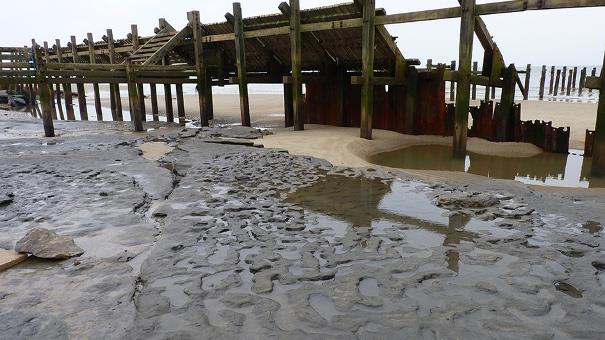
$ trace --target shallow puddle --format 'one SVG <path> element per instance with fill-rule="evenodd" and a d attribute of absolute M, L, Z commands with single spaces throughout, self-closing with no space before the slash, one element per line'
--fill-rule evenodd
<path fill-rule="evenodd" d="M 142 157 L 149 160 L 158 160 L 173 150 L 174 148 L 170 146 L 164 142 L 149 142 L 140 144 L 139 149 L 143 152 Z"/>
<path fill-rule="evenodd" d="M 555 288 L 559 291 L 565 294 L 574 298 L 582 298 L 583 296 L 581 292 L 573 286 L 567 283 L 559 281 L 555 281 L 554 284 Z"/>
<path fill-rule="evenodd" d="M 569 155 L 550 153 L 544 153 L 531 157 L 516 158 L 481 155 L 469 152 L 464 160 L 456 160 L 452 158 L 452 150 L 450 146 L 440 145 L 417 145 L 372 156 L 368 161 L 375 164 L 396 168 L 420 170 L 439 170 L 465 172 L 494 178 L 515 180 L 529 184 L 554 186 L 596 188 L 605 186 L 605 179 L 590 178 L 591 158 L 583 157 L 581 150 L 571 150 Z"/>
<path fill-rule="evenodd" d="M 441 246 L 451 248 L 445 253 L 450 270 L 458 272 L 459 253 L 453 248 L 462 243 L 471 243 L 478 239 L 481 234 L 499 237 L 507 236 L 515 232 L 495 227 L 493 222 L 480 221 L 463 214 L 452 213 L 435 205 L 427 195 L 429 191 L 425 185 L 416 182 L 384 181 L 370 179 L 363 177 L 354 178 L 330 174 L 313 185 L 289 194 L 287 201 L 305 208 L 307 217 L 315 221 L 327 240 L 338 247 L 336 251 L 343 252 L 343 248 L 337 245 L 348 239 L 355 240 L 357 248 L 364 249 L 378 238 L 381 242 L 402 241 L 404 246 L 416 248 L 419 252 Z"/>

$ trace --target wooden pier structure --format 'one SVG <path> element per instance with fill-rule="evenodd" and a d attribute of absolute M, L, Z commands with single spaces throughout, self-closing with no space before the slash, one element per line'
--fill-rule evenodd
<path fill-rule="evenodd" d="M 162 18 L 151 36 L 140 36 L 136 25 L 131 25 L 131 33 L 124 39 L 114 39 L 111 29 L 96 42 L 90 32 L 80 44 L 74 35 L 64 48 L 58 39 L 52 47 L 46 42 L 41 46 L 33 41 L 31 48 L 0 48 L 0 86 L 18 86 L 29 90 L 39 97 L 46 136 L 53 136 L 53 121 L 61 109 L 61 92 L 64 96 L 67 120 L 75 120 L 72 105 L 72 84 L 76 85 L 81 120 L 88 120 L 85 84 L 92 84 L 97 120 L 104 120 L 100 102 L 99 84 L 110 84 L 111 120 L 123 120 L 120 84 L 126 84 L 131 117 L 135 131 L 143 131 L 146 112 L 150 109 L 154 120 L 158 120 L 157 85 L 164 86 L 167 122 L 173 122 L 172 89 L 176 92 L 178 122 L 184 125 L 183 84 L 195 84 L 198 91 L 200 123 L 205 127 L 213 117 L 212 86 L 238 85 L 239 89 L 242 126 L 251 124 L 247 85 L 255 83 L 283 84 L 284 89 L 285 125 L 301 131 L 306 123 L 313 123 L 360 127 L 360 136 L 371 140 L 373 127 L 411 134 L 453 135 L 454 157 L 465 157 L 468 134 L 496 141 L 530 141 L 550 151 L 567 152 L 565 134 L 569 139 L 569 130 L 554 127 L 544 122 L 521 122 L 520 105 L 515 104 L 515 93 L 517 86 L 527 100 L 531 67 L 518 71 L 514 64 L 507 65 L 482 16 L 525 11 L 605 6 L 605 0 L 518 0 L 479 4 L 472 0 L 459 0 L 459 6 L 405 13 L 388 14 L 376 6 L 375 0 L 355 0 L 351 3 L 301 10 L 299 0 L 280 3 L 277 13 L 244 19 L 240 3 L 234 3 L 232 12 L 226 14 L 224 23 L 203 24 L 197 11 L 187 12 L 187 24 L 176 28 Z M 459 59 L 450 65 L 431 63 L 421 69 L 419 60 L 405 57 L 385 26 L 390 25 L 460 17 Z M 552 67 L 549 93 L 557 93 L 560 75 L 562 88 L 577 87 L 600 90 L 598 117 L 593 138 L 593 174 L 605 177 L 605 76 L 581 70 L 580 82 L 576 85 L 577 69 L 558 71 L 556 81 Z M 482 68 L 473 64 L 473 42 L 475 35 L 483 48 Z M 486 86 L 485 101 L 477 108 L 470 107 L 470 98 L 476 98 L 476 86 Z M 500 87 L 502 94 L 498 104 L 489 100 L 489 88 L 493 92 Z M 541 71 L 540 97 L 544 96 L 546 66 Z M 145 86 L 150 88 L 151 108 L 145 108 Z M 446 104 L 445 83 L 450 83 L 450 104 Z M 474 114 L 474 126 L 468 129 L 468 113 Z M 525 83 L 520 80 L 519 73 L 525 73 Z"/>

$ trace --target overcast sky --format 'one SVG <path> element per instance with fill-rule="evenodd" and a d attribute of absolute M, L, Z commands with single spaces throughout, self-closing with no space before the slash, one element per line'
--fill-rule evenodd
<path fill-rule="evenodd" d="M 4 0 L 1 5 L 0 34 L 0 46 L 19 46 L 30 45 L 33 37 L 39 44 L 47 40 L 52 47 L 56 38 L 60 38 L 64 47 L 72 34 L 81 42 L 88 32 L 92 32 L 96 41 L 100 39 L 108 28 L 113 28 L 115 38 L 124 37 L 130 30 L 130 24 L 138 24 L 139 34 L 143 36 L 152 35 L 158 18 L 164 17 L 178 30 L 186 25 L 186 11 L 199 10 L 204 23 L 224 21 L 224 13 L 232 11 L 232 3 L 224 0 L 177 0 L 168 2 L 159 0 L 85 0 L 81 1 L 65 0 L 36 0 L 25 2 Z M 485 20 L 490 31 L 502 51 L 507 63 L 516 63 L 519 68 L 526 63 L 556 65 L 602 65 L 605 48 L 605 25 L 602 21 L 605 17 L 605 8 L 590 8 L 584 9 L 535 11 L 511 14 L 484 16 Z M 458 58 L 459 19 L 445 20 L 387 26 L 391 34 L 398 37 L 398 45 L 406 58 L 432 59 L 436 62 L 447 62 Z M 376 0 L 378 6 L 386 9 L 388 13 L 394 13 L 455 6 L 459 3 L 455 0 Z M 279 0 L 241 0 L 244 17 L 278 12 Z M 300 0 L 302 9 L 343 2 L 336 0 Z M 481 60 L 482 56 L 479 43 L 475 40 L 474 60 Z M 482 0 L 477 3 L 495 2 Z"/>

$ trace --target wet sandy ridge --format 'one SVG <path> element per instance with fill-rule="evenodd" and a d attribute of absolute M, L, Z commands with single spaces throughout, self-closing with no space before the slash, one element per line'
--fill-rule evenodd
<path fill-rule="evenodd" d="M 73 237 L 86 252 L 82 257 L 57 263 L 30 260 L 0 274 L 0 333 L 10 338 L 154 338 L 229 339 L 426 338 L 596 338 L 605 331 L 601 321 L 605 316 L 603 234 L 605 197 L 592 193 L 542 193 L 511 181 L 489 180 L 466 185 L 424 183 L 396 170 L 334 167 L 325 161 L 271 149 L 235 145 L 231 134 L 166 128 L 149 136 L 124 134 L 60 138 L 49 144 L 39 138 L 0 141 L 0 192 L 12 192 L 16 197 L 9 206 L 0 208 L 0 247 L 9 248 L 32 226 L 41 226 Z M 165 142 L 174 148 L 156 160 L 144 158 L 139 148 L 145 142 Z"/>

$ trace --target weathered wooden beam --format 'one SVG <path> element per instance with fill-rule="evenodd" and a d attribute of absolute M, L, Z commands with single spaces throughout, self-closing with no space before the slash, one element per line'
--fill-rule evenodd
<path fill-rule="evenodd" d="M 136 24 L 132 24 L 131 26 L 132 44 L 132 51 L 133 53 L 140 48 L 139 36 L 138 33 L 138 28 Z"/>
<path fill-rule="evenodd" d="M 531 71 L 531 64 L 527 64 L 526 69 L 525 76 L 524 89 L 523 96 L 524 100 L 528 100 L 529 96 L 530 87 Z"/>
<path fill-rule="evenodd" d="M 476 100 L 476 94 L 477 86 L 476 84 L 472 84 L 471 97 L 472 100 Z M 478 62 L 473 62 L 472 75 L 476 75 L 478 71 Z"/>
<path fill-rule="evenodd" d="M 499 105 L 495 111 L 495 118 L 497 126 L 496 133 L 496 141 L 501 142 L 509 141 L 509 134 L 511 119 L 513 112 L 513 108 L 515 93 L 515 82 L 518 76 L 515 66 L 512 63 L 507 69 L 504 75 L 504 84 L 502 89 L 502 93 Z"/>
<path fill-rule="evenodd" d="M 284 83 L 284 112 L 285 116 L 284 127 L 288 128 L 294 125 L 294 116 L 293 91 L 293 87 L 291 83 Z"/>
<path fill-rule="evenodd" d="M 559 83 L 561 75 L 561 70 L 557 70 L 556 73 L 556 77 L 553 92 L 553 96 L 555 96 L 556 97 L 558 95 Z"/>
<path fill-rule="evenodd" d="M 157 86 L 155 83 L 151 83 L 150 86 L 150 96 L 152 112 L 153 120 L 154 122 L 158 122 L 159 120 L 158 100 L 157 97 Z"/>
<path fill-rule="evenodd" d="M 565 92 L 565 88 L 567 76 L 567 68 L 565 65 L 562 70 L 562 74 L 561 89 L 561 94 L 564 94 Z"/>
<path fill-rule="evenodd" d="M 553 93 L 554 88 L 555 70 L 555 66 L 551 66 L 550 79 L 549 91 L 549 95 L 552 95 Z"/>
<path fill-rule="evenodd" d="M 595 129 L 592 162 L 592 169 L 591 176 L 605 177 L 605 56 L 604 58 L 600 76 L 599 101 L 597 111 L 597 117 Z"/>
<path fill-rule="evenodd" d="M 45 133 L 45 137 L 55 137 L 53 123 L 51 102 L 50 89 L 45 72 L 45 67 L 41 52 L 39 48 L 34 47 L 35 51 L 34 58 L 36 65 L 36 78 L 38 86 L 39 97 L 42 108 L 42 117 Z"/>
<path fill-rule="evenodd" d="M 410 135 L 414 134 L 414 120 L 416 108 L 416 104 L 418 81 L 418 71 L 414 67 L 410 67 L 407 73 L 406 84 L 406 102 L 405 119 L 405 133 Z"/>
<path fill-rule="evenodd" d="M 57 118 L 57 109 L 55 103 L 55 97 L 53 94 L 53 88 L 51 85 L 50 92 L 50 96 L 52 111 L 52 119 L 56 120 Z M 49 46 L 47 41 L 43 41 L 44 63 L 48 63 L 49 59 Z M 31 100 L 33 92 L 32 94 L 30 91 L 29 96 Z"/>
<path fill-rule="evenodd" d="M 126 63 L 126 72 L 128 84 L 128 89 L 130 106 L 131 110 L 130 115 L 133 122 L 134 130 L 138 132 L 144 131 L 143 125 L 142 114 L 140 106 L 140 102 L 139 95 L 137 89 L 134 71 L 130 58 L 127 58 Z"/>
<path fill-rule="evenodd" d="M 99 83 L 93 83 L 94 100 L 95 104 L 95 110 L 97 118 L 97 121 L 103 121 L 103 116 L 100 95 Z M 90 64 L 96 64 L 96 57 L 94 53 L 94 42 L 92 33 L 87 33 L 87 36 L 89 52 Z"/>
<path fill-rule="evenodd" d="M 450 81 L 450 95 L 449 99 L 451 102 L 455 101 L 455 83 L 452 79 L 452 81 Z M 456 71 L 456 61 L 454 60 L 455 61 L 451 61 L 451 63 L 450 67 L 451 71 Z"/>
<path fill-rule="evenodd" d="M 197 80 L 198 103 L 200 114 L 200 122 L 202 126 L 208 126 L 210 118 L 210 113 L 208 109 L 207 97 L 207 93 L 209 86 L 207 83 L 208 77 L 206 74 L 206 64 L 204 58 L 204 47 L 202 43 L 202 24 L 200 18 L 200 12 L 196 11 L 192 11 L 186 14 L 189 21 L 189 26 L 191 30 L 193 38 L 193 52 L 195 60 L 195 68 Z"/>
<path fill-rule="evenodd" d="M 239 84 L 240 108 L 242 126 L 250 126 L 251 124 L 249 106 L 246 58 L 244 33 L 244 27 L 240 2 L 233 3 L 234 24 L 235 42 L 236 56 L 237 72 Z"/>
<path fill-rule="evenodd" d="M 180 127 L 181 126 L 185 126 L 185 112 L 184 101 L 183 88 L 182 84 L 176 84 L 177 106 L 177 110 L 179 122 Z"/>
<path fill-rule="evenodd" d="M 303 102 L 302 85 L 302 54 L 301 27 L 300 7 L 299 0 L 290 0 L 290 45 L 291 53 L 292 75 L 292 100 L 294 121 L 293 122 L 294 130 L 304 130 Z"/>
<path fill-rule="evenodd" d="M 373 82 L 374 72 L 375 27 L 375 0 L 363 0 L 363 16 L 362 39 L 362 71 L 363 83 L 361 87 L 361 129 L 360 134 L 362 138 L 372 140 L 373 107 L 374 101 L 374 86 Z"/>
<path fill-rule="evenodd" d="M 587 68 L 585 67 L 581 69 L 578 89 L 578 96 L 581 97 L 583 93 L 584 90 L 587 73 Z"/>
<path fill-rule="evenodd" d="M 144 87 L 144 83 L 137 81 L 137 90 L 139 101 L 139 105 L 141 117 L 141 119 L 144 123 L 146 120 L 146 113 L 145 100 Z M 137 73 L 135 71 L 135 78 L 137 77 Z M 142 79 L 143 82 L 146 79 Z"/>
<path fill-rule="evenodd" d="M 544 96 L 545 88 L 545 81 L 546 77 L 547 69 L 546 65 L 543 65 L 541 74 L 539 92 L 539 100 L 543 100 Z"/>
<path fill-rule="evenodd" d="M 110 101 L 112 116 L 113 121 L 122 121 L 123 117 L 122 104 L 120 95 L 119 84 L 110 84 Z M 107 29 L 108 52 L 110 64 L 116 64 L 116 56 L 114 42 L 113 33 L 111 29 Z"/>
<path fill-rule="evenodd" d="M 345 96 L 347 84 L 347 71 L 345 67 L 339 66 L 335 68 L 336 76 L 335 78 L 336 82 L 336 112 L 337 122 L 338 126 L 345 126 L 345 103 L 346 99 Z"/>
<path fill-rule="evenodd" d="M 176 34 L 167 42 L 159 49 L 152 54 L 142 65 L 152 65 L 157 63 L 161 61 L 163 57 L 167 55 L 176 46 L 186 38 L 191 35 L 192 32 L 189 24 Z"/>
<path fill-rule="evenodd" d="M 64 95 L 66 110 L 66 115 L 68 120 L 75 120 L 75 115 L 72 102 L 73 98 L 71 90 L 71 84 L 67 82 L 63 83 Z M 60 40 L 56 39 L 55 41 L 57 48 L 58 63 L 61 63 L 63 58 L 62 53 Z M 56 85 L 59 86 L 59 84 Z"/>
<path fill-rule="evenodd" d="M 86 105 L 86 90 L 84 90 L 84 84 L 76 83 L 76 89 L 78 92 L 78 105 L 80 113 L 80 119 L 84 120 L 88 120 L 88 108 Z M 80 63 L 80 58 L 75 52 L 77 48 L 76 37 L 72 35 L 71 37 L 71 41 L 72 61 L 75 63 Z"/>
<path fill-rule="evenodd" d="M 462 13 L 461 18 L 458 79 L 456 97 L 455 118 L 453 144 L 453 157 L 464 159 L 466 155 L 468 124 L 468 119 L 470 99 L 470 83 L 473 45 L 475 18 L 475 0 L 461 0 L 461 7 Z"/>

